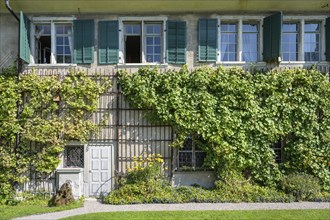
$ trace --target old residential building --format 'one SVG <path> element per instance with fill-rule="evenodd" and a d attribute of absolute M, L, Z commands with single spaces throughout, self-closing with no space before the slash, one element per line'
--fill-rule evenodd
<path fill-rule="evenodd" d="M 56 75 L 64 76 L 70 68 L 79 68 L 91 72 L 98 71 L 113 78 L 115 85 L 116 79 L 115 73 L 120 69 L 135 70 L 142 66 L 157 66 L 161 69 L 179 68 L 185 63 L 190 69 L 205 65 L 215 67 L 219 65 L 230 66 L 241 66 L 249 70 L 256 68 L 299 67 L 304 68 L 314 65 L 323 72 L 329 72 L 330 60 L 330 0 L 216 0 L 176 0 L 127 0 L 89 1 L 77 0 L 57 1 L 13 0 L 0 2 L 0 69 L 13 64 L 18 55 L 22 62 L 22 71 L 27 73 L 35 68 L 40 75 Z M 51 191 L 62 181 L 72 179 L 75 183 L 75 195 L 93 196 L 110 191 L 114 184 L 113 179 L 117 172 L 124 171 L 127 164 L 131 164 L 133 156 L 138 156 L 144 153 L 154 153 L 163 155 L 174 184 L 187 184 L 191 183 L 208 184 L 205 180 L 212 178 L 208 172 L 198 172 L 191 176 L 179 171 L 184 167 L 197 167 L 202 165 L 204 153 L 195 148 L 192 139 L 187 138 L 184 148 L 179 151 L 172 149 L 168 146 L 175 135 L 169 126 L 156 126 L 149 123 L 142 116 L 142 110 L 130 108 L 116 86 L 109 92 L 100 98 L 98 113 L 92 118 L 97 124 L 105 113 L 110 113 L 109 121 L 97 138 L 90 140 L 88 144 L 74 143 L 68 145 L 63 155 L 63 162 L 54 174 L 47 180 L 49 184 L 43 185 L 36 180 L 27 185 L 28 189 L 44 188 Z M 196 175 L 205 177 L 195 179 Z"/>

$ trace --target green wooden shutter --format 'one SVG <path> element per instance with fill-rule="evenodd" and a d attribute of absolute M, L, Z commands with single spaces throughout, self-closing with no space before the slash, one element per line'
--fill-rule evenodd
<path fill-rule="evenodd" d="M 94 62 L 94 20 L 75 20 L 74 23 L 74 59 L 75 63 L 80 64 L 90 64 Z"/>
<path fill-rule="evenodd" d="M 330 18 L 329 16 L 326 20 L 326 61 L 329 61 L 330 63 Z"/>
<path fill-rule="evenodd" d="M 186 62 L 186 22 L 182 21 L 167 21 L 167 61 L 168 63 L 177 64 L 185 64 Z"/>
<path fill-rule="evenodd" d="M 107 26 L 108 26 L 106 21 L 100 21 L 98 24 L 98 62 L 100 64 L 107 64 L 107 59 L 108 41 L 108 35 Z"/>
<path fill-rule="evenodd" d="M 98 27 L 99 32 L 98 33 L 99 48 L 98 53 L 98 60 L 99 64 L 114 64 L 118 63 L 119 43 L 119 39 L 118 34 L 119 36 L 118 27 L 118 21 L 100 21 Z"/>
<path fill-rule="evenodd" d="M 22 11 L 20 13 L 20 49 L 19 54 L 21 59 L 25 61 L 25 62 L 29 64 L 30 62 L 30 20 L 24 15 Z"/>
<path fill-rule="evenodd" d="M 263 24 L 263 60 L 267 62 L 273 61 L 277 61 L 280 56 L 281 58 L 281 47 L 282 25 L 282 12 L 279 12 L 272 15 L 265 18 L 264 17 Z"/>
<path fill-rule="evenodd" d="M 199 61 L 208 62 L 213 62 L 217 60 L 217 19 L 200 19 L 199 22 Z"/>
<path fill-rule="evenodd" d="M 84 22 L 84 27 L 83 25 L 84 30 L 83 35 L 84 35 L 83 44 L 83 60 L 84 64 L 90 64 L 94 62 L 94 20 L 87 20 L 85 21 Z"/>

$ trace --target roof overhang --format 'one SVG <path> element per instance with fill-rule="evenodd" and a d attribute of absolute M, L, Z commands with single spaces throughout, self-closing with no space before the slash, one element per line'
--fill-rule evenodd
<path fill-rule="evenodd" d="M 26 13 L 36 13 L 40 14 L 47 13 L 65 14 L 70 13 L 97 13 L 120 14 L 138 14 L 147 13 L 151 14 L 168 13 L 235 13 L 239 12 L 250 13 L 265 13 L 274 11 L 293 12 L 291 13 L 300 12 L 298 13 L 307 12 L 329 13 L 330 9 L 330 0 L 11 0 L 10 3 L 15 12 L 22 11 Z M 1 8 L 0 13 L 7 13 L 7 9 L 5 7 L 4 0 L 0 0 L 0 4 Z"/>

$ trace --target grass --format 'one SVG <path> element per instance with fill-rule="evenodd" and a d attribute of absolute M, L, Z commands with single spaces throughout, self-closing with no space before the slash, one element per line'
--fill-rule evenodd
<path fill-rule="evenodd" d="M 208 219 L 212 220 L 219 219 L 249 219 L 253 220 L 258 219 L 265 219 L 269 220 L 276 219 L 282 220 L 289 219 L 287 220 L 298 219 L 307 219 L 330 220 L 330 209 L 324 210 L 320 209 L 318 210 L 263 210 L 241 211 L 156 211 L 124 212 L 112 212 L 94 213 L 90 214 L 80 215 L 69 217 L 63 219 L 72 220 L 88 220 L 92 219 L 103 220 L 127 219 L 134 220 L 155 220 L 162 219 L 166 220 L 177 219 L 207 220 Z"/>
<path fill-rule="evenodd" d="M 46 200 L 41 200 L 39 201 L 34 201 L 33 204 L 26 204 L 22 203 L 15 206 L 0 205 L 0 218 L 1 220 L 5 220 L 20 217 L 29 215 L 45 213 L 54 212 L 72 209 L 80 207 L 83 205 L 83 200 L 79 200 L 71 204 L 66 206 L 52 207 L 48 207 L 48 201 Z"/>

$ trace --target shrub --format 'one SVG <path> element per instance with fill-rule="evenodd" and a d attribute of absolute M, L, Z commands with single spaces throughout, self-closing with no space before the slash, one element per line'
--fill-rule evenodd
<path fill-rule="evenodd" d="M 319 181 L 317 178 L 307 174 L 290 174 L 290 175 L 283 177 L 282 186 L 283 189 L 286 193 L 291 194 L 294 196 L 296 201 L 299 201 L 308 199 L 320 192 L 321 188 Z"/>
<path fill-rule="evenodd" d="M 219 180 L 215 182 L 216 187 L 216 191 L 217 191 L 222 201 L 227 202 L 288 202 L 293 201 L 291 197 L 282 192 L 277 191 L 274 187 L 268 187 L 260 186 L 254 183 L 239 176 L 238 176 L 225 180 Z"/>
<path fill-rule="evenodd" d="M 134 156 L 133 161 L 133 166 L 129 167 L 127 170 L 126 179 L 126 183 L 129 184 L 139 183 L 143 182 L 154 181 L 160 181 L 165 178 L 164 177 L 164 160 L 163 160 L 161 155 L 159 154 L 155 155 L 155 154 L 150 155 L 152 156 L 144 157 L 140 156 L 138 157 Z"/>

